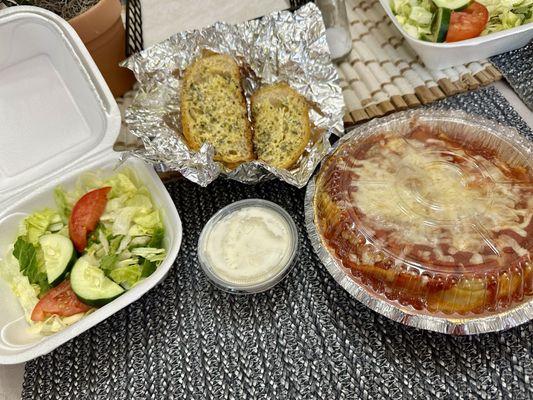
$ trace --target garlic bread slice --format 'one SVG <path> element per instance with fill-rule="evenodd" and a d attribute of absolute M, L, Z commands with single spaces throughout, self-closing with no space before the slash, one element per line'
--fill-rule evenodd
<path fill-rule="evenodd" d="M 209 52 L 205 53 L 186 68 L 181 89 L 181 119 L 183 135 L 189 147 L 193 150 L 198 151 L 203 143 L 209 143 L 213 145 L 215 150 L 214 160 L 222 162 L 232 168 L 243 162 L 254 159 L 251 129 L 241 81 L 241 76 L 239 68 L 234 59 L 228 55 Z"/>
<path fill-rule="evenodd" d="M 284 82 L 261 87 L 253 94 L 251 100 L 252 120 L 254 131 L 254 148 L 258 159 L 277 168 L 284 169 L 290 169 L 301 156 L 310 139 L 311 131 L 311 126 L 309 118 L 309 107 L 305 98 Z"/>

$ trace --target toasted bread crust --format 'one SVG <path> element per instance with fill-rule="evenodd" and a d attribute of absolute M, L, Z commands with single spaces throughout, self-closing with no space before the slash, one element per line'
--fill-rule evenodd
<path fill-rule="evenodd" d="M 243 162 L 254 160 L 251 126 L 247 116 L 247 111 L 239 67 L 231 56 L 210 52 L 205 52 L 186 68 L 181 89 L 181 119 L 183 135 L 188 147 L 197 152 L 204 142 L 210 142 L 215 148 L 215 160 L 220 161 L 232 168 Z"/>
<path fill-rule="evenodd" d="M 252 121 L 254 128 L 254 146 L 258 159 L 281 169 L 290 169 L 298 160 L 304 151 L 310 139 L 311 133 L 311 124 L 309 118 L 309 108 L 306 99 L 284 82 L 261 87 L 251 97 Z"/>

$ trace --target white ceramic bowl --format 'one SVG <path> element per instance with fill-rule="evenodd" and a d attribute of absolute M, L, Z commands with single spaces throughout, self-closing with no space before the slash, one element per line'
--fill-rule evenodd
<path fill-rule="evenodd" d="M 526 45 L 533 39 L 533 23 L 471 39 L 452 43 L 436 43 L 428 42 L 413 38 L 402 27 L 398 22 L 390 7 L 390 0 L 380 0 L 381 4 L 396 27 L 402 34 L 407 42 L 420 57 L 426 66 L 431 69 L 442 69 L 457 65 L 462 65 L 470 62 L 482 60 L 495 55 L 516 49 Z"/>

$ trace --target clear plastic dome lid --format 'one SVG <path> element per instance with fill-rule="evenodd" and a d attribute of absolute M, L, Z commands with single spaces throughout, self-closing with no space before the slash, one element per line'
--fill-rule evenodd
<path fill-rule="evenodd" d="M 397 119 L 380 129 L 376 126 L 345 139 L 322 167 L 317 179 L 314 200 L 315 222 L 325 247 L 359 283 L 376 294 L 402 306 L 438 314 L 478 314 L 505 309 L 533 294 L 533 174 L 532 145 L 512 129 L 502 131 L 449 116 L 432 116 L 427 112 L 416 119 Z"/>

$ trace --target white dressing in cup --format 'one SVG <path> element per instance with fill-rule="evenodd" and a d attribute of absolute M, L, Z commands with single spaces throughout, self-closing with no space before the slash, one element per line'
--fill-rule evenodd
<path fill-rule="evenodd" d="M 200 237 L 198 248 L 199 261 L 208 278 L 216 285 L 225 290 L 238 293 L 255 293 L 269 289 L 283 278 L 294 260 L 298 245 L 297 229 L 291 218 L 282 208 L 275 204 L 264 200 L 250 199 L 234 203 L 219 211 L 205 226 Z"/>

